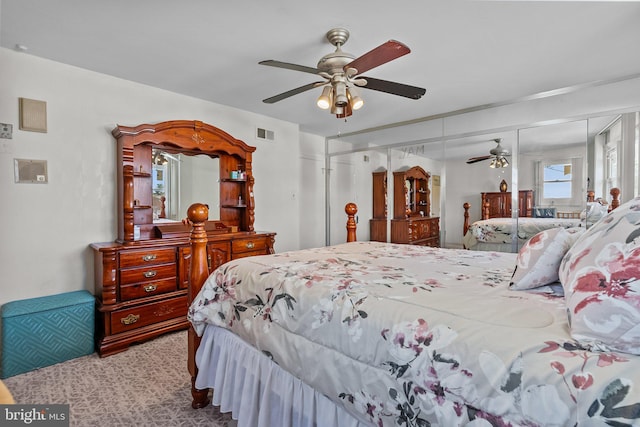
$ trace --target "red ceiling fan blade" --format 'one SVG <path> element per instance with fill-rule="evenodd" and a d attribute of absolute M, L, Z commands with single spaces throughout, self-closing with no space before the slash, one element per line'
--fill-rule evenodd
<path fill-rule="evenodd" d="M 360 87 L 364 88 L 401 96 L 413 99 L 419 99 L 426 93 L 426 89 L 395 82 L 361 76 L 361 78 L 367 81 L 366 84 Z"/>
<path fill-rule="evenodd" d="M 482 156 L 469 158 L 466 163 L 468 164 L 472 164 L 481 161 L 486 160 L 495 156 L 491 155 L 487 155 L 489 156 Z"/>
<path fill-rule="evenodd" d="M 393 60 L 410 53 L 410 49 L 402 43 L 394 40 L 389 40 L 389 41 L 379 46 L 355 59 L 344 67 L 345 72 L 349 68 L 354 68 L 357 70 L 357 74 L 360 74 Z"/>
<path fill-rule="evenodd" d="M 263 102 L 271 104 L 282 100 L 292 96 L 309 90 L 314 88 L 325 84 L 327 82 L 322 81 L 310 83 L 305 85 L 282 93 L 263 100 Z"/>

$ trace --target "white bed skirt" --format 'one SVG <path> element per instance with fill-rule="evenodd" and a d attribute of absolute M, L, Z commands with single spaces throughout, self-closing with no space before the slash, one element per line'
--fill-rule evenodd
<path fill-rule="evenodd" d="M 212 404 L 220 407 L 220 412 L 231 412 L 234 419 L 238 420 L 238 427 L 311 427 L 324 426 L 357 427 L 373 426 L 365 420 L 358 420 L 343 408 L 284 370 L 266 356 L 226 329 L 208 325 L 205 331 L 196 355 L 196 362 L 199 370 L 195 386 L 200 389 L 214 388 Z"/>

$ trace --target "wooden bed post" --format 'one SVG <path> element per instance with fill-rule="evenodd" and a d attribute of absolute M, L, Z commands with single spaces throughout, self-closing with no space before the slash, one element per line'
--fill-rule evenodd
<path fill-rule="evenodd" d="M 345 211 L 347 214 L 348 218 L 346 226 L 347 232 L 347 242 L 352 242 L 356 241 L 356 231 L 357 225 L 354 217 L 357 212 L 357 205 L 354 203 L 347 203 L 345 206 Z"/>
<path fill-rule="evenodd" d="M 483 221 L 490 218 L 490 209 L 491 205 L 488 199 L 484 199 L 483 201 L 482 199 L 482 207 L 481 209 L 482 213 L 481 217 Z"/>
<path fill-rule="evenodd" d="M 193 226 L 190 237 L 191 251 L 190 270 L 188 296 L 188 304 L 190 305 L 199 292 L 209 274 L 207 259 L 207 235 L 205 229 L 205 223 L 208 218 L 208 209 L 205 204 L 195 203 L 190 206 L 187 212 L 187 217 Z M 197 374 L 197 367 L 195 361 L 195 357 L 196 351 L 200 343 L 200 339 L 195 332 L 191 324 L 188 331 L 188 369 L 191 376 L 192 389 L 191 393 L 193 398 L 192 405 L 193 409 L 203 408 L 209 404 L 208 389 L 200 390 L 195 387 L 195 381 Z"/>
<path fill-rule="evenodd" d="M 609 212 L 619 207 L 620 203 L 619 199 L 620 193 L 620 189 L 615 187 L 610 189 L 610 194 L 612 197 L 611 203 L 609 208 Z"/>
<path fill-rule="evenodd" d="M 464 211 L 464 217 L 463 232 L 463 236 L 465 236 L 469 227 L 469 210 L 471 205 L 467 202 L 466 201 L 463 205 Z"/>

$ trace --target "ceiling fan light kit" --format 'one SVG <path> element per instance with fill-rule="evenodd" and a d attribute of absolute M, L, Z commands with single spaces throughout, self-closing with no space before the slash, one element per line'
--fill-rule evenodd
<path fill-rule="evenodd" d="M 332 88 L 329 86 L 325 86 L 323 89 L 322 93 L 317 100 L 317 106 L 322 109 L 329 109 L 331 105 L 332 92 Z"/>
<path fill-rule="evenodd" d="M 500 157 L 493 158 L 489 166 L 491 168 L 503 168 L 508 167 L 509 163 L 505 157 L 500 156 Z"/>
<path fill-rule="evenodd" d="M 506 168 L 509 164 L 509 163 L 506 157 L 510 155 L 509 151 L 505 149 L 501 146 L 501 138 L 497 138 L 493 140 L 497 144 L 495 148 L 491 149 L 489 155 L 469 158 L 466 163 L 471 164 L 481 161 L 491 159 L 489 166 L 491 168 Z"/>
<path fill-rule="evenodd" d="M 259 64 L 315 74 L 325 79 L 325 81 L 314 82 L 262 100 L 266 103 L 274 103 L 292 96 L 320 86 L 324 86 L 321 94 L 316 101 L 318 108 L 328 110 L 338 118 L 342 118 L 350 116 L 352 112 L 361 108 L 365 104 L 356 87 L 360 87 L 418 100 L 426 93 L 425 89 L 404 84 L 361 76 L 362 73 L 395 59 L 410 53 L 410 49 L 405 45 L 394 40 L 390 40 L 357 58 L 353 55 L 342 51 L 341 46 L 349 39 L 349 32 L 342 28 L 336 28 L 327 32 L 326 37 L 329 42 L 336 47 L 335 51 L 322 57 L 315 68 L 272 60 L 261 61 Z"/>

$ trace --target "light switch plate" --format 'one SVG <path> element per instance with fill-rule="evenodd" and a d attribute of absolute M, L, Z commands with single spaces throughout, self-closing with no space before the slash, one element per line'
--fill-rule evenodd
<path fill-rule="evenodd" d="M 12 139 L 12 134 L 13 126 L 10 124 L 0 123 L 0 138 L 8 139 Z"/>

